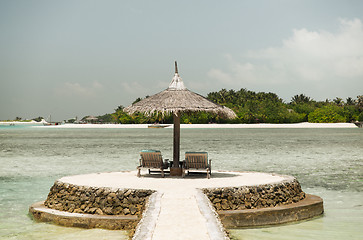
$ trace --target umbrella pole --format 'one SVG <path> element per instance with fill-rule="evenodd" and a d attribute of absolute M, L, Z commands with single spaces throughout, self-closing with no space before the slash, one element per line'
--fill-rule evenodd
<path fill-rule="evenodd" d="M 179 165 L 180 153 L 180 114 L 181 116 L 180 112 L 178 115 L 174 114 L 173 113 L 174 131 L 174 135 L 173 156 L 173 165 L 171 169 L 170 170 L 170 174 L 176 176 L 181 176 L 182 171 Z"/>

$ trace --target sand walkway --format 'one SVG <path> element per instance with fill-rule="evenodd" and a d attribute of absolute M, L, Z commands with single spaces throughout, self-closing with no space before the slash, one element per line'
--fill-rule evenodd
<path fill-rule="evenodd" d="M 196 198 L 196 191 L 191 191 L 190 188 L 188 192 L 172 191 L 165 192 L 161 199 L 161 210 L 157 220 L 152 239 L 158 240 L 169 239 L 191 239 L 210 240 L 206 225 L 206 219 L 201 213 L 198 206 Z"/>

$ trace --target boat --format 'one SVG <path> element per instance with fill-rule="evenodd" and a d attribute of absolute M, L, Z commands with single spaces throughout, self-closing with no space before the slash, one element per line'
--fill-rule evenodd
<path fill-rule="evenodd" d="M 60 125 L 62 124 L 58 122 L 52 122 L 51 119 L 51 114 L 49 117 L 49 122 L 48 122 L 45 120 L 43 118 L 41 122 L 43 123 L 44 126 Z"/>
<path fill-rule="evenodd" d="M 171 126 L 169 125 L 162 125 L 158 124 L 154 123 L 156 124 L 148 125 L 148 128 L 163 128 Z"/>

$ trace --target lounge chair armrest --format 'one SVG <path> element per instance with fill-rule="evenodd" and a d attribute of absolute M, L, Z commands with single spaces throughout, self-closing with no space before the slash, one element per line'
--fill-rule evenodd
<path fill-rule="evenodd" d="M 170 167 L 170 164 L 169 159 L 164 159 L 163 166 L 164 169 L 166 169 Z"/>

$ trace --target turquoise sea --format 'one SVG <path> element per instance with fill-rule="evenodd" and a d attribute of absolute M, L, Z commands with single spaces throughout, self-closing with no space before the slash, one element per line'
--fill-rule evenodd
<path fill-rule="evenodd" d="M 208 151 L 214 170 L 252 171 L 271 172 L 296 176 L 305 192 L 321 196 L 324 200 L 325 214 L 321 217 L 297 223 L 271 227 L 231 230 L 231 238 L 247 240 L 256 239 L 362 239 L 363 213 L 363 128 L 343 129 L 181 129 L 181 152 L 190 151 Z M 28 208 L 32 203 L 44 200 L 55 180 L 64 176 L 97 172 L 104 172 L 134 170 L 138 162 L 138 154 L 141 149 L 160 149 L 165 158 L 172 158 L 172 129 L 61 129 L 49 127 L 0 127 L 0 239 L 35 239 L 39 240 L 52 239 L 128 239 L 124 231 L 111 231 L 99 229 L 66 228 L 46 223 L 35 223 L 28 215 Z"/>

